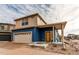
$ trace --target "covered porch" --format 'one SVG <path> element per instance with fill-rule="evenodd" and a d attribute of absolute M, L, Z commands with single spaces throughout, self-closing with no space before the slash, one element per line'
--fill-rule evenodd
<path fill-rule="evenodd" d="M 36 39 L 38 39 L 38 41 L 34 42 L 37 47 L 39 45 L 39 42 L 43 42 L 40 44 L 43 44 L 43 45 L 48 43 L 57 44 L 63 44 L 64 46 L 64 29 L 67 22 L 62 22 L 60 23 L 56 23 L 44 25 L 41 25 L 34 28 L 34 32 L 35 32 Z M 58 30 L 61 30 L 61 35 L 59 35 Z M 40 46 L 41 46 L 42 45 L 40 45 Z M 37 45 L 37 44 L 38 44 L 38 45 Z"/>
<path fill-rule="evenodd" d="M 50 24 L 39 26 L 38 25 L 35 29 L 39 30 L 36 32 L 38 32 L 37 35 L 38 33 L 38 37 L 39 39 L 37 40 L 41 41 L 50 42 L 56 43 L 54 42 L 63 42 L 64 40 L 64 30 L 66 23 L 67 22 L 63 22 L 59 23 L 56 23 Z M 61 30 L 61 35 L 59 35 L 58 30 Z"/>

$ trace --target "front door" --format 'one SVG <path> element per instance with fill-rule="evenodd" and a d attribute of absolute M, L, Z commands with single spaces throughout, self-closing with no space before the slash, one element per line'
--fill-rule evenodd
<path fill-rule="evenodd" d="M 46 42 L 51 42 L 53 38 L 53 34 L 52 31 L 46 31 L 45 34 L 45 38 Z"/>

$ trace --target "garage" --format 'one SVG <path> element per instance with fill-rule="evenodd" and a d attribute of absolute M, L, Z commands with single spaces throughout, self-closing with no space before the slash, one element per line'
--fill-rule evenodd
<path fill-rule="evenodd" d="M 0 41 L 12 41 L 11 38 L 11 33 L 5 32 L 0 32 Z"/>
<path fill-rule="evenodd" d="M 11 35 L 0 35 L 0 41 L 11 41 Z"/>
<path fill-rule="evenodd" d="M 13 39 L 14 37 L 14 41 L 12 42 L 19 43 L 32 43 L 32 32 L 18 32 L 20 33 L 15 33 Z"/>

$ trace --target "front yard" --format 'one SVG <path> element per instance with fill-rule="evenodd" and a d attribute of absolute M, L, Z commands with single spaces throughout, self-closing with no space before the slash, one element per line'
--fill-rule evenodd
<path fill-rule="evenodd" d="M 51 44 L 46 48 L 39 47 L 29 46 L 26 44 L 20 44 L 16 43 L 18 44 L 12 42 L 2 41 L 0 41 L 0 55 L 62 55 L 60 54 L 67 55 L 79 55 L 79 40 L 72 40 L 72 42 L 71 43 L 66 45 L 66 49 L 64 50 L 63 50 L 61 45 L 57 45 Z"/>
<path fill-rule="evenodd" d="M 17 44 L 12 42 L 8 42 L 4 41 L 5 42 L 1 41 L 0 42 L 0 55 L 56 55 L 60 53 L 49 52 L 44 50 L 44 49 L 38 48 L 34 47 L 36 48 L 33 48 L 29 46 L 26 45 L 28 44 Z"/>

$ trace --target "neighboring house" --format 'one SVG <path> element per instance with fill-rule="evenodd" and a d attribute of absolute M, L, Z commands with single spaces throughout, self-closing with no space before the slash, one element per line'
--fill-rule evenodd
<path fill-rule="evenodd" d="M 11 41 L 11 35 L 12 29 L 13 29 L 15 25 L 14 24 L 4 23 L 0 23 L 0 41 Z"/>
<path fill-rule="evenodd" d="M 43 19 L 37 12 L 36 14 L 34 14 L 24 17 L 20 18 L 15 20 L 16 24 L 15 29 L 13 31 L 13 42 L 20 43 L 26 43 L 39 42 L 55 42 L 53 43 L 57 42 L 55 43 L 59 42 L 63 42 L 64 38 L 64 31 L 63 31 L 66 24 L 66 22 L 56 23 L 51 24 L 47 24 Z M 58 31 L 59 30 L 61 30 L 62 38 L 60 38 Z"/>
<path fill-rule="evenodd" d="M 75 39 L 79 39 L 79 35 L 75 34 L 69 34 L 68 33 L 67 38 L 75 40 Z"/>

